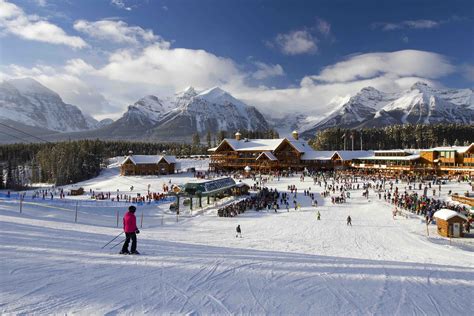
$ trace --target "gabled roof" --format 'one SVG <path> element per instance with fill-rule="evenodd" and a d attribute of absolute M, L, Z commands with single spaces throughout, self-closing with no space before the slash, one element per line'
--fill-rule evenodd
<path fill-rule="evenodd" d="M 214 151 L 221 147 L 226 142 L 233 150 L 238 151 L 274 151 L 281 145 L 286 141 L 295 148 L 298 152 L 303 153 L 310 148 L 308 144 L 304 141 L 292 140 L 286 138 L 278 139 L 246 139 L 240 140 L 225 138 Z"/>
<path fill-rule="evenodd" d="M 363 151 L 359 150 L 351 151 L 346 151 L 342 150 L 344 151 L 338 151 L 334 152 L 333 156 L 337 154 L 341 159 L 346 161 L 347 160 L 360 159 L 368 157 L 374 156 L 374 152 L 372 151 Z"/>
<path fill-rule="evenodd" d="M 276 161 L 278 160 L 273 153 L 272 153 L 268 151 L 265 151 L 261 153 L 256 159 L 257 160 L 261 159 L 264 155 L 265 156 L 270 160 L 272 161 Z"/>
<path fill-rule="evenodd" d="M 164 159 L 167 163 L 171 164 L 172 163 L 176 163 L 176 159 L 175 156 L 152 155 L 151 155 L 129 155 L 121 162 L 121 166 L 123 164 L 128 160 L 130 160 L 133 164 L 137 165 L 142 164 L 157 164 L 162 160 Z"/>
<path fill-rule="evenodd" d="M 463 215 L 452 210 L 446 209 L 442 209 L 436 212 L 435 212 L 433 216 L 436 218 L 441 219 L 446 221 L 454 217 L 459 217 L 465 220 L 467 220 L 466 216 Z"/>

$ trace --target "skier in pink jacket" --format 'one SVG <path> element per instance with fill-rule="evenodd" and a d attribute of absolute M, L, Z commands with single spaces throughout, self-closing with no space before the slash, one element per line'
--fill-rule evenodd
<path fill-rule="evenodd" d="M 128 208 L 128 212 L 124 215 L 123 222 L 124 230 L 126 237 L 125 241 L 120 254 L 138 254 L 140 253 L 136 250 L 137 246 L 137 234 L 139 234 L 139 231 L 136 225 L 136 219 L 135 215 L 136 207 L 132 205 Z M 131 249 L 129 253 L 128 247 L 130 242 L 130 238 L 132 241 Z"/>

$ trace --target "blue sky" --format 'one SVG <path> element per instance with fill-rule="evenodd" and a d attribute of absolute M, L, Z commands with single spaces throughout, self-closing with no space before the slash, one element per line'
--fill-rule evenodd
<path fill-rule="evenodd" d="M 458 88 L 472 88 L 474 79 L 474 1 L 247 1 L 204 0 L 200 1 L 102 0 L 61 1 L 57 0 L 0 0 L 0 75 L 3 79 L 31 76 L 56 91 L 68 102 L 78 105 L 85 111 L 99 118 L 108 116 L 117 117 L 127 106 L 146 94 L 154 94 L 164 98 L 191 85 L 203 89 L 218 85 L 245 101 L 266 111 L 270 109 L 280 114 L 292 110 L 324 115 L 338 99 L 355 93 L 367 84 L 388 92 L 405 89 L 420 79 L 434 85 Z"/>

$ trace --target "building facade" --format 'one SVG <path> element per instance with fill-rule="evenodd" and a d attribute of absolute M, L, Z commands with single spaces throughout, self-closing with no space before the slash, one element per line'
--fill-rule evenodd
<path fill-rule="evenodd" d="M 474 143 L 467 146 L 439 147 L 419 150 L 386 150 L 364 151 L 316 151 L 305 141 L 298 139 L 298 132 L 293 132 L 293 138 L 269 139 L 242 139 L 240 133 L 236 133 L 234 139 L 224 139 L 217 147 L 210 149 L 210 171 L 240 171 L 263 172 L 289 170 L 297 171 L 304 170 L 320 170 L 349 169 L 364 170 L 368 172 L 378 172 L 398 174 L 403 173 L 440 174 L 458 174 L 474 176 Z"/>
<path fill-rule="evenodd" d="M 335 168 L 340 168 L 347 167 L 351 160 L 354 156 L 363 157 L 372 155 L 372 151 L 315 151 L 305 140 L 300 140 L 297 132 L 293 132 L 292 138 L 270 139 L 241 139 L 240 133 L 235 133 L 235 139 L 224 139 L 217 147 L 210 149 L 210 170 L 215 171 L 240 171 L 249 170 L 253 172 L 263 172 L 289 170 L 295 171 L 308 170 L 331 170 Z"/>
<path fill-rule="evenodd" d="M 122 176 L 139 175 L 164 175 L 171 174 L 175 173 L 177 163 L 175 156 L 147 155 L 130 155 L 126 156 L 120 164 L 120 173 Z"/>

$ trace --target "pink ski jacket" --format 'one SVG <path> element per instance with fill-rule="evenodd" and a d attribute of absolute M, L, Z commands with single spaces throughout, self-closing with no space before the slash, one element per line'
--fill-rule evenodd
<path fill-rule="evenodd" d="M 124 216 L 123 220 L 124 230 L 125 233 L 131 233 L 136 231 L 137 229 L 136 222 L 136 218 L 133 212 L 127 212 Z"/>

